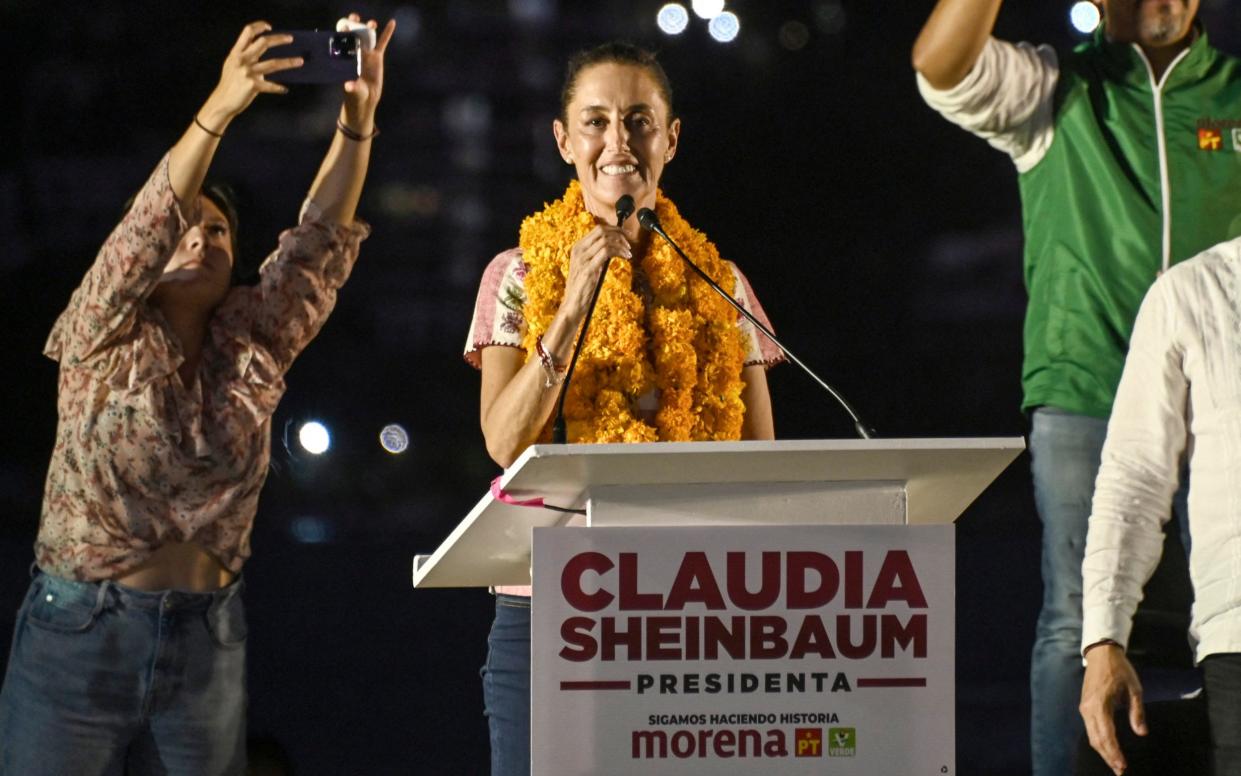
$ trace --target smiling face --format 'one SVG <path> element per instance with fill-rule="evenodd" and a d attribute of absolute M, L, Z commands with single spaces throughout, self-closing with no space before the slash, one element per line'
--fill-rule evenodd
<path fill-rule="evenodd" d="M 1119 42 L 1136 43 L 1145 48 L 1161 48 L 1178 45 L 1188 40 L 1199 5 L 1199 0 L 1095 0 L 1101 5 L 1109 39 Z"/>
<path fill-rule="evenodd" d="M 667 101 L 650 72 L 640 65 L 612 62 L 602 62 L 582 69 L 574 80 L 564 118 L 554 121 L 553 129 L 562 158 L 574 165 L 589 212 L 608 223 L 615 222 L 615 201 L 625 193 L 633 196 L 637 208 L 654 208 L 656 190 L 665 165 L 675 156 L 680 126 L 680 119 L 672 119 Z"/>
<path fill-rule="evenodd" d="M 151 298 L 156 305 L 174 304 L 179 305 L 189 304 L 209 311 L 219 304 L 227 294 L 231 284 L 231 273 L 234 260 L 230 225 L 223 211 L 209 198 L 201 197 L 202 213 L 200 220 L 186 231 L 166 266 Z"/>

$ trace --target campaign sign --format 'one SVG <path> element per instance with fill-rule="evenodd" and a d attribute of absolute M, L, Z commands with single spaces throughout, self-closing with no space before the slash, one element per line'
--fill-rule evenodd
<path fill-rule="evenodd" d="M 532 772 L 544 776 L 600 774 L 950 774 L 955 774 L 954 615 L 954 535 L 952 526 L 757 526 L 697 528 L 534 528 L 532 630 Z"/>

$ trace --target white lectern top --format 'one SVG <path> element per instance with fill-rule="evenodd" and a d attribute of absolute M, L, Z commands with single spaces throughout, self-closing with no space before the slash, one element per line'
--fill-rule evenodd
<path fill-rule="evenodd" d="M 895 488 L 903 490 L 904 522 L 917 524 L 953 522 L 1024 448 L 1023 438 L 820 440 L 563 445 L 536 445 L 528 448 L 501 478 L 500 487 L 516 499 L 540 497 L 553 506 L 582 508 L 594 492 L 623 492 L 625 486 L 683 487 L 697 493 L 710 492 L 710 485 L 733 488 L 746 483 L 763 493 L 778 492 L 783 484 L 792 490 L 816 484 Z M 414 587 L 466 587 L 530 583 L 531 528 L 563 525 L 569 515 L 547 509 L 509 505 L 487 493 L 433 554 L 414 557 Z M 765 522 L 758 514 L 752 522 Z"/>

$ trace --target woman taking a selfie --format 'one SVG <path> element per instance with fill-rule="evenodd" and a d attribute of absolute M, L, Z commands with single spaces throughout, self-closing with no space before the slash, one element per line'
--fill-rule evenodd
<path fill-rule="evenodd" d="M 766 317 L 741 273 L 699 232 L 693 229 L 658 188 L 662 173 L 677 151 L 682 122 L 674 114 L 669 80 L 652 53 L 630 45 L 612 43 L 578 54 L 570 61 L 553 132 L 561 157 L 577 172 L 562 198 L 524 219 L 518 247 L 498 255 L 484 272 L 465 356 L 482 373 L 480 419 L 489 455 L 507 468 L 529 444 L 548 440 L 557 397 L 598 277 L 607 274 L 564 402 L 568 443 L 770 439 L 774 434 L 765 369 L 783 358 L 735 310 L 689 269 L 669 246 L 641 230 L 635 217 L 616 227 L 616 201 L 631 195 L 636 209 L 653 208 L 665 230 L 709 276 L 766 324 Z M 500 588 L 483 676 L 485 704 L 490 726 L 493 774 L 529 774 L 529 588 Z"/>
<path fill-rule="evenodd" d="M 235 284 L 236 216 L 220 190 L 202 183 L 228 125 L 260 94 L 287 91 L 266 77 L 301 66 L 300 59 L 261 59 L 268 48 L 290 42 L 258 21 L 244 28 L 223 64 L 220 81 L 177 143 L 159 164 L 101 250 L 51 332 L 44 352 L 59 363 L 58 422 L 36 545 L 37 570 L 19 614 L 0 700 L 0 772 L 17 776 L 156 773 L 233 774 L 245 770 L 245 627 L 240 575 L 270 456 L 270 419 L 285 388 L 283 375 L 328 317 L 370 228 L 354 217 L 370 155 L 383 79 L 383 55 L 395 27 L 390 21 L 373 49 L 362 54 L 362 75 L 344 86 L 343 103 L 331 145 L 309 190 L 298 226 L 284 232 L 253 286 Z"/>

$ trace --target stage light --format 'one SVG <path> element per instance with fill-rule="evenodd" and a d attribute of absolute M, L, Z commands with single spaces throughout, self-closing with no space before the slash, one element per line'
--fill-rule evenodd
<path fill-rule="evenodd" d="M 711 19 L 708 26 L 709 32 L 714 39 L 720 42 L 731 42 L 739 35 L 740 26 L 739 19 L 735 14 L 725 11 Z"/>
<path fill-rule="evenodd" d="M 685 30 L 689 22 L 689 15 L 684 6 L 678 3 L 669 3 L 661 7 L 657 15 L 657 25 L 662 32 L 671 35 L 677 35 Z"/>
<path fill-rule="evenodd" d="M 407 432 L 401 425 L 393 423 L 385 426 L 380 432 L 379 437 L 381 446 L 388 452 L 392 454 L 399 454 L 404 452 L 409 446 L 409 437 Z"/>
<path fill-rule="evenodd" d="M 723 11 L 725 3 L 724 0 L 692 0 L 692 7 L 695 14 L 704 19 L 710 20 L 719 16 Z"/>
<path fill-rule="evenodd" d="M 1091 34 L 1097 27 L 1101 19 L 1098 7 L 1088 0 L 1080 0 L 1074 3 L 1070 10 L 1070 21 L 1074 29 L 1082 34 Z"/>
<path fill-rule="evenodd" d="M 321 423 L 317 421 L 308 421 L 299 428 L 298 435 L 299 443 L 305 451 L 314 455 L 322 454 L 330 448 L 331 438 L 328 429 Z"/>

